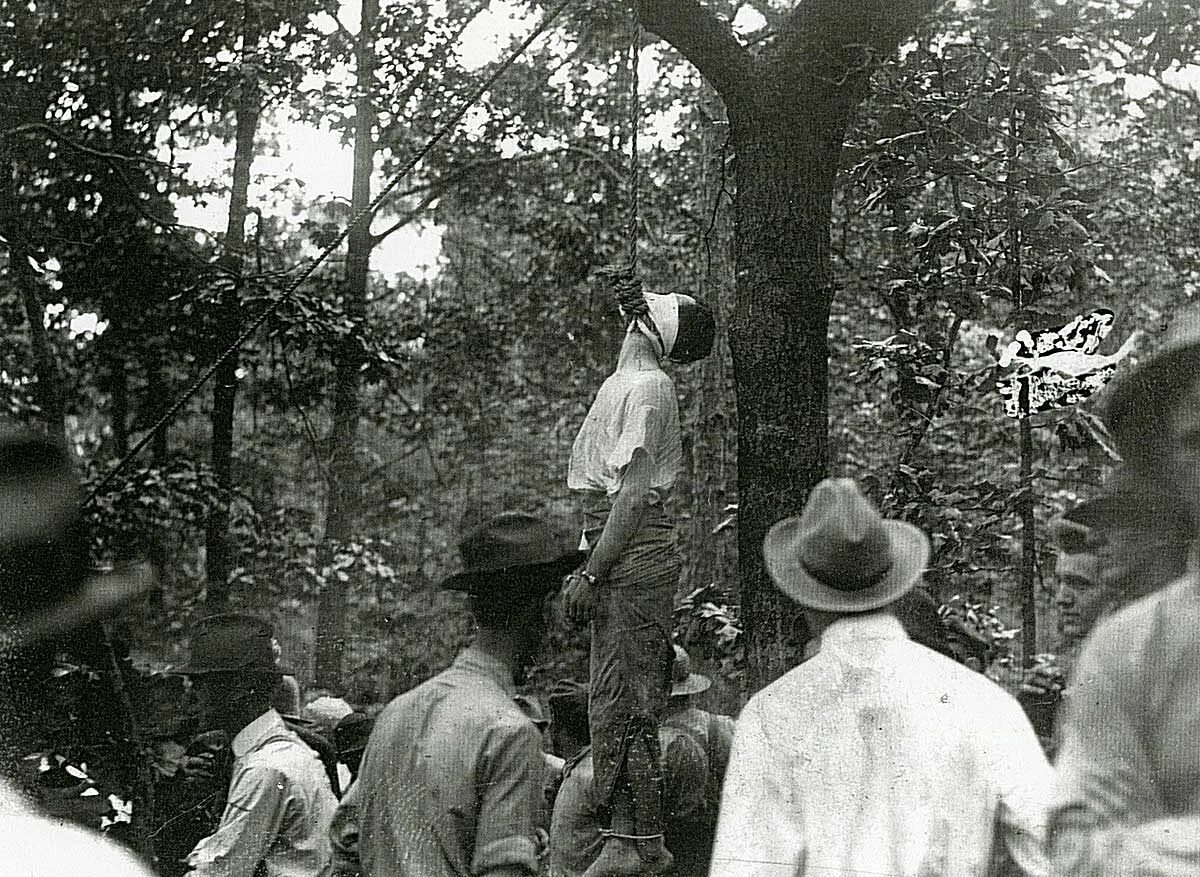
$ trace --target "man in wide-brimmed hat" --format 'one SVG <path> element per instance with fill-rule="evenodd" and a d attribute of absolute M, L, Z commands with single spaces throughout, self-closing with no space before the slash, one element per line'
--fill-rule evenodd
<path fill-rule="evenodd" d="M 333 838 L 340 870 L 374 877 L 463 877 L 467 875 L 534 875 L 538 871 L 536 820 L 543 794 L 544 764 L 539 730 L 514 701 L 517 680 L 536 655 L 545 634 L 545 606 L 567 574 L 578 567 L 583 555 L 540 517 L 510 511 L 492 518 L 465 535 L 458 545 L 464 569 L 447 580 L 444 587 L 467 592 L 478 630 L 474 642 L 459 654 L 450 668 L 392 701 L 377 718 L 364 753 L 358 778 L 339 808 Z"/>
<path fill-rule="evenodd" d="M 811 632 L 820 638 L 809 659 L 754 696 L 739 717 L 723 794 L 711 875 L 768 875 L 888 874 L 898 877 L 986 874 L 995 844 L 1002 839 L 1026 874 L 1046 874 L 1043 852 L 1045 805 L 1053 777 L 1034 733 L 1016 701 L 988 679 L 931 650 L 910 641 L 888 607 L 918 583 L 930 554 L 926 534 L 906 522 L 884 519 L 850 479 L 827 479 L 815 487 L 801 515 L 773 525 L 764 542 L 765 564 L 775 584 L 800 605 Z"/>
<path fill-rule="evenodd" d="M 1194 568 L 1171 581 L 1162 571 L 1141 582 L 1150 593 L 1102 620 L 1084 643 L 1070 681 L 1057 763 L 1058 779 L 1051 819 L 1051 853 L 1057 870 L 1075 875 L 1127 874 L 1170 875 L 1200 872 L 1200 749 L 1194 744 L 1200 716 L 1196 692 L 1200 684 L 1200 582 Z M 1136 545 L 1113 546 L 1116 557 L 1125 558 L 1138 546 L 1144 559 L 1164 555 L 1162 547 L 1146 550 L 1162 533 L 1194 532 L 1200 517 L 1200 309 L 1193 307 L 1175 318 L 1157 352 L 1114 387 L 1104 417 L 1124 461 L 1126 483 L 1153 499 L 1150 519 L 1126 531 L 1136 534 Z"/>
<path fill-rule="evenodd" d="M 63 445 L 27 428 L 0 421 L 0 872 L 7 874 L 117 874 L 144 877 L 150 875 L 132 854 L 101 836 L 40 813 L 36 758 L 27 760 L 50 744 L 50 729 L 63 723 L 62 715 L 45 715 L 46 695 L 57 652 L 101 641 L 97 623 L 115 613 L 121 605 L 144 593 L 153 582 L 148 574 L 96 576 L 91 571 L 77 479 Z"/>
<path fill-rule="evenodd" d="M 710 689 L 712 682 L 708 676 L 693 671 L 690 654 L 681 646 L 674 644 L 675 659 L 672 666 L 672 688 L 668 715 L 663 722 L 664 727 L 680 730 L 692 737 L 705 754 L 707 773 L 702 811 L 696 814 L 687 834 L 674 837 L 669 848 L 676 858 L 675 867 L 679 874 L 706 874 L 712 850 L 721 791 L 729 759 L 734 731 L 734 721 L 731 716 L 716 714 L 698 707 L 696 699 Z"/>
<path fill-rule="evenodd" d="M 205 729 L 224 732 L 230 740 L 231 776 L 225 809 L 215 832 L 199 842 L 186 859 L 196 877 L 242 877 L 260 872 L 298 877 L 319 877 L 329 865 L 328 831 L 337 802 L 319 755 L 304 743 L 270 704 L 282 672 L 276 661 L 271 624 L 248 613 L 226 613 L 203 618 L 192 630 L 189 661 L 183 671 L 190 679 L 199 704 L 201 724 Z"/>

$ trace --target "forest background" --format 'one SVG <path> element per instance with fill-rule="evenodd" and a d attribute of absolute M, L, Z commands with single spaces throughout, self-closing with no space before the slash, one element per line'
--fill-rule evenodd
<path fill-rule="evenodd" d="M 918 523 L 934 540 L 926 589 L 1021 663 L 1058 648 L 1046 521 L 1096 491 L 1116 461 L 1092 401 L 1018 421 L 1003 415 L 998 354 L 1019 330 L 1054 327 L 1099 306 L 1117 314 L 1107 353 L 1140 328 L 1139 357 L 1200 284 L 1200 57 L 1191 2 L 1102 0 L 976 0 L 918 3 L 643 0 L 640 31 L 628 5 L 604 0 L 571 5 L 380 208 L 285 301 L 287 286 L 492 70 L 545 9 L 465 0 L 147 0 L 138 4 L 0 1 L 0 310 L 0 399 L 10 415 L 62 435 L 80 459 L 97 565 L 149 561 L 158 585 L 119 625 L 119 685 L 103 662 L 63 672 L 120 695 L 118 713 L 89 727 L 77 702 L 61 744 L 82 753 L 135 740 L 124 766 L 129 785 L 175 729 L 179 706 L 152 682 L 181 660 L 190 622 L 214 609 L 250 608 L 274 619 L 285 658 L 304 682 L 376 705 L 441 670 L 471 631 L 461 598 L 437 587 L 457 562 L 454 542 L 464 526 L 502 509 L 529 509 L 575 525 L 564 477 L 572 440 L 594 392 L 613 365 L 623 327 L 597 267 L 621 261 L 629 245 L 631 119 L 638 117 L 639 261 L 648 289 L 692 292 L 713 305 L 722 329 L 713 358 L 676 372 L 686 459 L 676 501 L 685 565 L 677 616 L 678 635 L 717 682 L 710 701 L 728 712 L 795 658 L 800 639 L 748 552 L 768 518 L 795 512 L 819 473 L 855 476 L 888 514 Z M 789 173 L 831 196 L 809 210 L 796 268 L 817 286 L 782 324 L 755 287 L 745 239 L 771 215 L 772 177 L 747 183 L 752 153 L 733 66 L 740 52 L 762 66 L 757 88 L 782 94 L 776 134 L 799 144 L 777 168 L 775 201 L 790 202 Z M 788 107 L 788 51 L 827 52 L 861 41 L 867 48 L 847 70 L 844 130 L 830 143 L 821 106 Z M 794 330 L 799 358 L 777 375 L 780 400 L 804 399 L 801 427 L 752 421 L 772 404 L 756 336 L 787 350 Z M 354 156 L 332 196 L 296 173 L 296 154 L 340 140 Z M 584 672 L 585 638 L 562 626 L 533 686 Z M 270 305 L 264 324 L 161 429 L 147 433 L 191 383 Z M 738 501 L 785 470 L 778 497 Z M 149 445 L 111 478 L 112 467 L 144 437 Z"/>

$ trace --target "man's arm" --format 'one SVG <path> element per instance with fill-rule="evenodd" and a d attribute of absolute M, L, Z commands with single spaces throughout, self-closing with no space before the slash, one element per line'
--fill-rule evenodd
<path fill-rule="evenodd" d="M 290 782 L 280 771 L 265 766 L 248 766 L 237 772 L 232 782 L 225 811 L 215 833 L 200 841 L 187 859 L 194 877 L 243 877 L 250 874 L 266 856 L 277 836 L 284 817 L 290 793 Z"/>
<path fill-rule="evenodd" d="M 985 711 L 992 726 L 988 750 L 992 757 L 992 772 L 1000 790 L 997 815 L 999 833 L 1013 860 L 1028 877 L 1046 877 L 1051 871 L 1046 855 L 1046 834 L 1047 814 L 1055 774 L 1049 764 L 1033 727 L 1018 703 L 998 688 L 995 695 L 1003 701 Z"/>
<path fill-rule="evenodd" d="M 361 863 L 358 856 L 359 826 L 359 785 L 352 784 L 342 799 L 334 815 L 329 831 L 332 853 L 330 877 L 361 877 Z"/>
<path fill-rule="evenodd" d="M 586 563 L 586 570 L 598 580 L 598 587 L 603 588 L 605 578 L 640 527 L 650 500 L 653 461 L 646 450 L 639 448 L 633 452 L 633 457 L 624 472 L 621 484 L 602 532 Z M 595 597 L 586 580 L 576 575 L 569 578 L 563 593 L 567 615 L 578 623 L 583 623 L 590 619 Z"/>
<path fill-rule="evenodd" d="M 803 816 L 790 788 L 788 771 L 782 768 L 759 716 L 748 709 L 738 721 L 721 803 L 710 877 L 793 877 L 801 871 L 805 853 L 803 830 Z"/>
<path fill-rule="evenodd" d="M 1165 818 L 1143 741 L 1144 733 L 1139 717 L 1148 696 L 1140 672 L 1148 662 L 1126 635 L 1108 625 L 1097 631 L 1080 656 L 1073 684 L 1067 695 L 1067 715 L 1057 767 L 1057 784 L 1050 816 L 1048 847 L 1056 873 L 1085 877 L 1108 877 L 1115 874 L 1172 877 L 1200 873 L 1200 817 Z M 1150 662 L 1155 673 L 1170 672 L 1161 662 Z"/>
<path fill-rule="evenodd" d="M 480 803 L 471 871 L 477 877 L 528 877 L 538 872 L 535 818 L 542 799 L 544 771 L 539 734 L 531 723 L 514 724 L 493 728 L 486 746 L 481 767 L 479 798 Z"/>

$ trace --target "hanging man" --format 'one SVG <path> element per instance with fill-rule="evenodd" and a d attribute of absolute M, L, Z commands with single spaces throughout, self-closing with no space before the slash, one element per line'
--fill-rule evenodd
<path fill-rule="evenodd" d="M 711 311 L 690 296 L 642 294 L 640 282 L 629 273 L 616 276 L 619 303 L 628 322 L 616 369 L 603 383 L 573 444 L 567 486 L 579 495 L 584 513 L 584 546 L 590 551 L 585 567 L 569 579 L 563 590 L 567 613 L 578 622 L 591 621 L 590 718 L 595 777 L 608 819 L 604 847 L 585 877 L 618 877 L 665 870 L 672 861 L 664 842 L 662 774 L 657 727 L 669 697 L 673 652 L 671 636 L 674 597 L 682 567 L 675 528 L 666 506 L 683 462 L 678 407 L 673 381 L 662 368 L 666 360 L 690 364 L 710 354 L 715 332 Z"/>
<path fill-rule="evenodd" d="M 359 776 L 340 806 L 332 834 L 337 873 L 381 877 L 527 877 L 538 874 L 537 815 L 543 805 L 545 771 L 540 732 L 513 700 L 518 680 L 534 659 L 544 638 L 546 605 L 567 572 L 578 567 L 582 554 L 567 548 L 548 524 L 533 515 L 510 512 L 494 517 L 467 534 L 459 543 L 464 569 L 443 583 L 448 588 L 467 592 L 478 629 L 474 642 L 460 653 L 450 668 L 393 700 L 376 719 L 361 762 Z"/>
<path fill-rule="evenodd" d="M 1058 872 L 1076 877 L 1127 874 L 1163 876 L 1200 873 L 1200 750 L 1195 743 L 1200 726 L 1200 644 L 1200 579 L 1194 569 L 1101 621 L 1083 646 L 1071 681 L 1057 766 L 1058 782 L 1051 818 L 1051 853 Z M 1169 330 L 1159 351 L 1115 387 L 1104 417 L 1125 462 L 1127 475 L 1146 491 L 1167 497 L 1164 509 L 1178 503 L 1193 535 L 1200 516 L 1200 310 L 1193 308 L 1182 313 Z M 1160 523 L 1167 530 L 1181 526 L 1178 512 Z"/>

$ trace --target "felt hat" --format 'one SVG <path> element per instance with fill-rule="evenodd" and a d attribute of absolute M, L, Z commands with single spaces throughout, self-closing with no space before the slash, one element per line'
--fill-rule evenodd
<path fill-rule="evenodd" d="M 273 646 L 273 632 L 270 623 L 260 617 L 247 613 L 233 612 L 213 615 L 200 619 L 193 628 L 191 637 L 189 661 L 179 672 L 190 676 L 214 673 L 238 673 L 282 676 L 287 672 L 278 665 Z"/>
<path fill-rule="evenodd" d="M 578 568 L 587 557 L 583 551 L 568 548 L 566 540 L 546 522 L 537 516 L 518 512 L 505 512 L 486 521 L 463 536 L 458 545 L 463 569 L 443 581 L 443 588 L 476 594 L 496 592 L 517 577 L 527 582 L 544 581 L 547 592 L 556 586 L 563 577 Z"/>
<path fill-rule="evenodd" d="M 1200 305 L 1192 305 L 1176 315 L 1170 324 L 1157 351 L 1111 388 L 1103 418 L 1123 458 L 1131 462 L 1151 462 L 1161 441 L 1158 437 L 1163 421 L 1174 409 L 1181 394 L 1200 378 Z"/>
<path fill-rule="evenodd" d="M 690 657 L 686 650 L 676 644 L 674 648 L 674 658 L 672 666 L 672 688 L 670 693 L 672 697 L 698 694 L 707 690 L 712 684 L 710 678 L 704 675 L 691 672 Z"/>
<path fill-rule="evenodd" d="M 931 546 L 925 533 L 907 522 L 883 518 L 850 478 L 825 479 L 814 488 L 800 516 L 787 518 L 769 528 L 763 549 L 767 570 L 778 588 L 804 607 L 825 611 L 848 613 L 869 611 L 892 603 L 918 583 L 928 561 Z"/>
<path fill-rule="evenodd" d="M 362 712 L 354 711 L 338 720 L 337 724 L 334 730 L 334 743 L 337 751 L 341 756 L 364 751 L 374 724 L 374 719 Z"/>
<path fill-rule="evenodd" d="M 147 566 L 115 574 L 98 575 L 90 566 L 87 539 L 80 507 L 81 496 L 68 453 L 61 443 L 31 429 L 0 421 L 0 631 L 7 646 L 21 647 L 56 637 L 115 614 L 119 607 L 149 590 L 155 581 Z"/>

